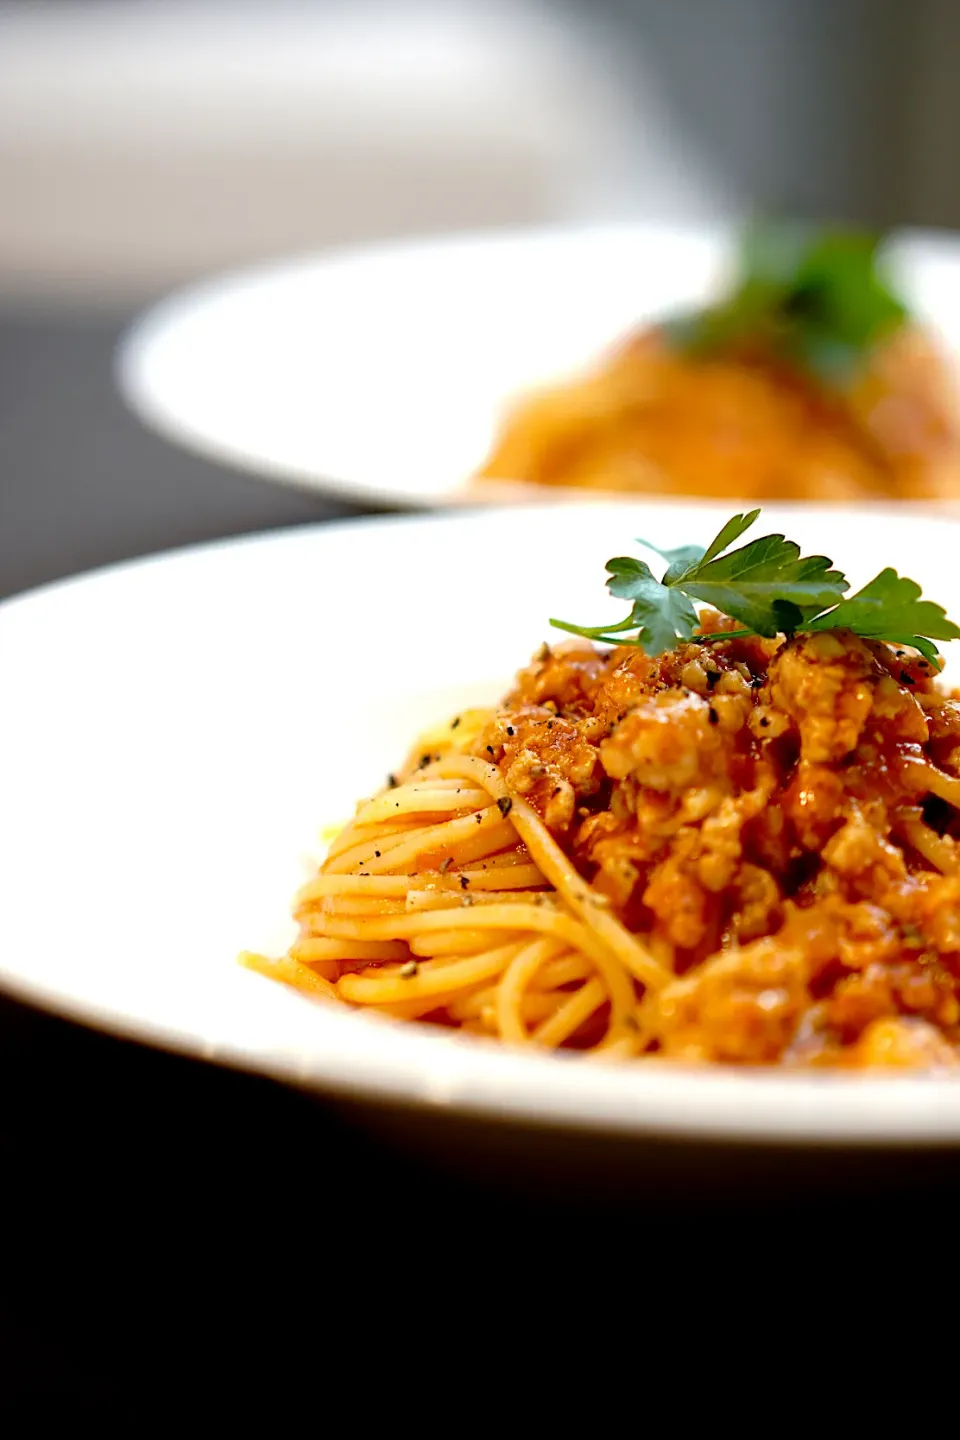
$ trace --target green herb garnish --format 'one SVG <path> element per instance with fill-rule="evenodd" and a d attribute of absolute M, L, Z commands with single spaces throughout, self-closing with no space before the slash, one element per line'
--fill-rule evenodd
<path fill-rule="evenodd" d="M 714 305 L 667 322 L 663 328 L 676 347 L 698 356 L 735 353 L 774 358 L 829 383 L 842 384 L 857 372 L 870 348 L 898 328 L 907 317 L 906 307 L 885 283 L 878 260 L 880 237 L 860 232 L 771 223 L 750 225 L 741 240 L 738 274 L 728 297 Z"/>
<path fill-rule="evenodd" d="M 669 562 L 659 581 L 644 561 L 629 556 L 607 560 L 608 589 L 615 597 L 633 602 L 629 615 L 617 624 L 588 627 L 551 619 L 553 627 L 603 643 L 636 646 L 652 656 L 688 640 L 717 641 L 752 635 L 767 637 L 844 628 L 864 638 L 911 646 L 939 667 L 939 653 L 933 641 L 960 638 L 960 628 L 948 619 L 942 607 L 921 598 L 920 586 L 888 567 L 851 597 L 847 578 L 824 556 L 801 557 L 800 547 L 780 534 L 763 536 L 731 551 L 730 547 L 755 523 L 760 509 L 731 517 L 706 550 L 692 545 L 665 551 L 641 539 L 637 542 Z M 705 602 L 739 622 L 741 630 L 703 634 L 693 600 Z"/>

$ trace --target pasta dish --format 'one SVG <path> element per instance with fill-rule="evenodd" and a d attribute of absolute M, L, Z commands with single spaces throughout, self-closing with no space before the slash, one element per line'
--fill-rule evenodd
<path fill-rule="evenodd" d="M 960 696 L 939 689 L 936 640 L 960 636 L 960 629 L 891 568 L 851 597 L 843 574 L 776 535 L 730 549 L 757 516 L 735 516 L 710 547 L 664 552 L 670 566 L 659 581 L 640 559 L 610 560 L 611 592 L 634 603 L 626 620 L 543 646 L 499 705 L 456 715 L 425 737 L 380 792 L 362 802 L 294 903 L 300 935 L 280 959 L 245 955 L 245 964 L 307 992 L 404 1020 L 428 1022 L 514 1044 L 584 1052 L 613 1059 L 857 1067 L 954 1068 L 960 1059 Z M 726 615 L 690 600 L 723 592 Z"/>
<path fill-rule="evenodd" d="M 771 231 L 749 231 L 731 292 L 708 310 L 665 320 L 624 337 L 588 373 L 520 400 L 505 420 L 477 479 L 620 492 L 850 501 L 865 496 L 892 499 L 947 499 L 960 496 L 960 420 L 954 378 L 933 337 L 920 327 L 882 283 L 872 239 L 841 234 Z"/>

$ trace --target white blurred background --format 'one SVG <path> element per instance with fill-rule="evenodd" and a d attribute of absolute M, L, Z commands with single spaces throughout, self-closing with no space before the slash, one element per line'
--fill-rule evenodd
<path fill-rule="evenodd" d="M 198 274 L 276 254 L 419 232 L 630 216 L 676 219 L 716 215 L 751 203 L 871 221 L 960 225 L 960 187 L 954 145 L 960 114 L 953 59 L 960 45 L 960 7 L 952 0 L 663 0 L 0 0 L 0 295 L 47 295 L 90 302 L 144 298 Z"/>
<path fill-rule="evenodd" d="M 419 232 L 636 215 L 692 217 L 724 210 L 736 197 L 690 141 L 651 69 L 609 16 L 545 0 L 126 0 L 0 3 L 0 287 L 25 292 L 134 299 L 197 274 L 274 254 Z"/>

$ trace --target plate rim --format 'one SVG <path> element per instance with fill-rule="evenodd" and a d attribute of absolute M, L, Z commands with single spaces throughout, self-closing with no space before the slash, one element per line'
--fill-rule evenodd
<path fill-rule="evenodd" d="M 163 402 L 146 379 L 152 349 L 198 307 L 254 285 L 282 281 L 303 272 L 386 262 L 443 251 L 497 248 L 535 248 L 542 244 L 645 232 L 657 235 L 669 233 L 721 241 L 732 226 L 693 222 L 603 221 L 579 224 L 476 228 L 445 234 L 441 232 L 295 252 L 200 278 L 170 292 L 135 316 L 118 341 L 113 354 L 113 372 L 118 391 L 132 414 L 147 428 L 179 448 L 217 464 L 231 466 L 263 482 L 348 502 L 366 510 L 399 510 L 417 513 L 427 509 L 479 508 L 498 503 L 528 503 L 539 488 L 499 481 L 488 502 L 476 494 L 451 489 L 431 495 L 322 474 L 315 469 L 251 454 L 247 448 L 180 417 Z M 588 498 L 590 492 L 577 491 L 566 494 L 575 501 Z"/>

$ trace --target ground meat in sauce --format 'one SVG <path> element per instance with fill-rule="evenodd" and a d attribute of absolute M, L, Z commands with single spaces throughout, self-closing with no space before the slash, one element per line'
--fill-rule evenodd
<path fill-rule="evenodd" d="M 922 760 L 933 762 L 949 775 L 960 773 L 960 697 L 938 696 L 931 665 L 910 651 L 831 632 L 783 640 L 743 639 L 691 642 L 655 659 L 628 647 L 602 654 L 583 641 L 546 648 L 518 676 L 513 690 L 470 747 L 475 754 L 494 759 L 511 790 L 527 798 L 583 875 L 679 976 L 654 1015 L 659 1053 L 688 1061 L 908 1067 L 954 1066 L 960 1061 L 960 875 L 942 874 L 912 848 L 904 829 L 926 814 L 938 836 L 960 839 L 960 826 L 950 805 L 925 801 Z M 703 617 L 706 631 L 721 634 L 733 623 L 713 614 Z"/>

